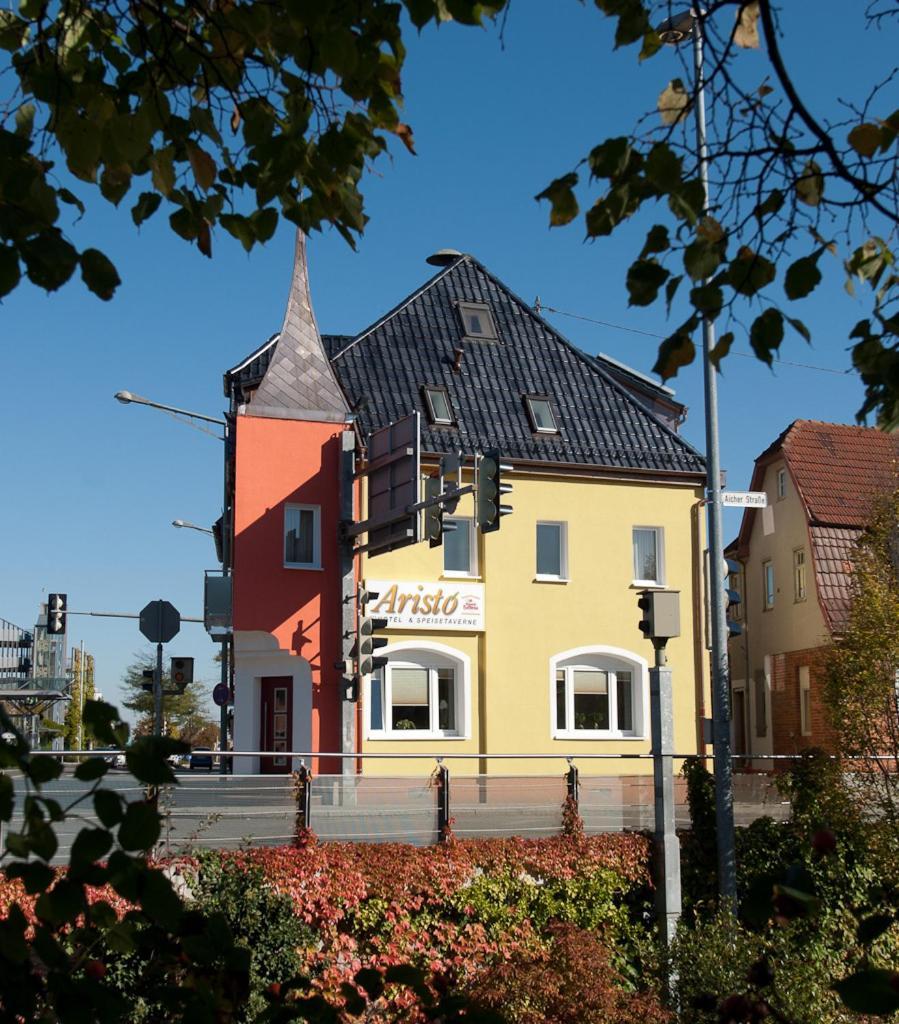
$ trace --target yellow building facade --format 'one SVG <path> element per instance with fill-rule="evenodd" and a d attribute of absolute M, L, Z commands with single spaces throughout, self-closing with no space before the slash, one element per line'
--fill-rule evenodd
<path fill-rule="evenodd" d="M 365 559 L 361 567 L 365 585 L 379 594 L 369 605 L 374 616 L 388 617 L 386 667 L 365 680 L 361 697 L 361 749 L 366 753 L 390 754 L 551 755 L 560 759 L 482 758 L 447 762 L 458 774 L 554 774 L 570 755 L 584 774 L 648 774 L 651 760 L 592 759 L 587 754 L 648 754 L 650 749 L 649 672 L 654 651 L 639 629 L 638 592 L 653 585 L 680 592 L 682 634 L 668 643 L 668 663 L 673 670 L 676 750 L 682 755 L 699 751 L 698 723 L 708 705 L 701 637 L 693 630 L 701 622 L 701 544 L 697 512 L 702 493 L 700 485 L 546 467 L 539 472 L 519 470 L 503 477 L 514 489 L 507 497 L 515 512 L 502 518 L 500 530 L 484 535 L 475 529 L 472 497 L 463 498 L 451 519 L 458 527 L 438 548 L 421 543 Z M 365 759 L 365 774 L 420 774 L 426 762 L 406 759 Z M 656 542 L 654 579 L 640 578 L 640 543 Z M 465 539 L 469 541 L 470 559 L 465 567 Z M 466 602 L 478 607 L 466 615 Z"/>

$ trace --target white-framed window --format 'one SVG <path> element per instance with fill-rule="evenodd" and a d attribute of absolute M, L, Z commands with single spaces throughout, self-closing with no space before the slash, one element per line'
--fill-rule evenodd
<path fill-rule="evenodd" d="M 744 615 L 743 610 L 743 589 L 742 572 L 738 570 L 729 574 L 728 579 L 728 589 L 734 592 L 737 597 L 736 601 L 728 605 L 728 617 L 736 621 L 742 621 Z"/>
<path fill-rule="evenodd" d="M 367 720 L 367 736 L 375 739 L 466 738 L 469 733 L 470 709 L 470 661 L 464 654 L 439 644 L 408 642 L 385 648 L 381 653 L 389 659 L 387 665 L 373 674 L 368 681 Z"/>
<path fill-rule="evenodd" d="M 552 434 L 558 433 L 558 427 L 551 399 L 547 396 L 525 395 L 524 399 L 532 430 L 537 433 Z"/>
<path fill-rule="evenodd" d="M 634 585 L 649 586 L 664 586 L 664 530 L 660 527 L 639 526 L 632 529 Z"/>
<path fill-rule="evenodd" d="M 801 735 L 810 736 L 812 731 L 811 724 L 811 704 L 810 681 L 810 671 L 809 666 L 799 666 L 798 671 L 798 680 Z"/>
<path fill-rule="evenodd" d="M 773 562 L 769 560 L 764 562 L 762 567 L 763 571 L 763 591 L 764 609 L 767 610 L 774 607 L 776 593 L 775 586 L 775 575 Z"/>
<path fill-rule="evenodd" d="M 807 596 L 806 581 L 806 569 L 805 550 L 802 548 L 796 548 L 793 553 L 794 601 L 799 602 L 805 600 Z"/>
<path fill-rule="evenodd" d="M 443 573 L 448 576 L 477 576 L 477 533 L 473 519 L 469 518 L 452 517 L 444 520 L 444 526 L 452 525 L 456 528 L 449 530 L 444 529 L 442 541 L 443 555 Z"/>
<path fill-rule="evenodd" d="M 429 419 L 432 424 L 439 425 L 452 425 L 455 421 L 448 393 L 446 387 L 431 385 L 424 385 L 423 391 L 426 402 Z"/>
<path fill-rule="evenodd" d="M 284 521 L 284 566 L 290 568 L 321 569 L 320 514 L 320 506 L 306 505 L 286 505 Z"/>
<path fill-rule="evenodd" d="M 536 580 L 541 581 L 562 581 L 568 579 L 567 534 L 567 522 L 537 522 L 536 527 Z"/>
<path fill-rule="evenodd" d="M 485 303 L 467 302 L 459 302 L 457 307 L 462 324 L 464 336 L 467 340 L 496 341 L 498 337 L 490 308 Z"/>
<path fill-rule="evenodd" d="M 777 499 L 780 500 L 784 499 L 786 495 L 786 491 L 787 473 L 785 468 L 779 468 L 776 473 L 776 491 Z"/>
<path fill-rule="evenodd" d="M 560 654 L 551 660 L 551 730 L 553 738 L 584 739 L 643 739 L 645 735 L 648 718 L 647 704 L 648 694 L 646 661 L 628 651 L 602 647 L 578 649 Z"/>

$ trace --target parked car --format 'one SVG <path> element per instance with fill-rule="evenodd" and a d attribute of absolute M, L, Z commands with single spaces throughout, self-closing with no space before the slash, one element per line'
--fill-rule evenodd
<path fill-rule="evenodd" d="M 126 756 L 124 753 L 119 753 L 115 755 L 113 762 L 113 767 L 117 769 L 124 769 L 127 767 Z"/>
<path fill-rule="evenodd" d="M 211 748 L 197 748 L 190 753 L 189 760 L 189 768 L 192 772 L 196 768 L 207 768 L 210 772 L 213 768 L 213 758 Z"/>

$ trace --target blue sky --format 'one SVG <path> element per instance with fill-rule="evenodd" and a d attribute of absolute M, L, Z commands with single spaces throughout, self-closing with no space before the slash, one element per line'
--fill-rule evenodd
<path fill-rule="evenodd" d="M 162 215 L 136 231 L 125 206 L 116 211 L 81 187 L 89 208 L 75 235 L 83 245 L 96 244 L 114 258 L 124 282 L 112 303 L 101 303 L 75 281 L 50 297 L 26 283 L 0 305 L 0 339 L 6 385 L 0 420 L 7 469 L 0 518 L 0 617 L 28 627 L 49 591 L 67 591 L 71 609 L 131 612 L 157 597 L 168 598 L 186 615 L 201 615 L 203 570 L 216 565 L 210 538 L 169 525 L 175 517 L 210 525 L 221 507 L 221 443 L 154 410 L 115 403 L 113 393 L 125 388 L 166 403 L 217 415 L 223 410 L 222 373 L 279 328 L 290 276 L 293 236 L 285 224 L 267 246 L 248 255 L 224 231 L 215 233 L 212 261 L 171 233 Z M 409 40 L 406 119 L 415 127 L 417 158 L 398 146 L 366 182 L 369 227 L 354 253 L 334 231 L 312 237 L 309 252 L 314 305 L 323 332 L 356 333 L 431 276 L 424 258 L 442 246 L 471 252 L 522 297 L 584 317 L 655 333 L 666 331 L 660 310 L 628 310 L 623 274 L 635 253 L 635 232 L 585 245 L 580 225 L 549 231 L 546 208 L 532 199 L 552 178 L 568 170 L 602 137 L 626 132 L 679 68 L 673 55 L 663 54 L 640 68 L 633 51 L 612 51 L 612 23 L 576 0 L 514 0 L 501 44 L 496 30 L 472 31 L 448 25 Z M 851 423 L 863 392 L 854 376 L 781 365 L 773 373 L 752 358 L 730 357 L 720 382 L 722 462 L 733 490 L 747 487 L 754 459 L 790 421 L 801 417 Z M 784 51 L 816 113 L 835 113 L 837 98 L 867 93 L 857 83 L 860 67 L 872 69 L 870 84 L 894 66 L 887 36 L 862 30 L 861 10 L 833 37 L 842 3 L 795 4 L 785 24 Z M 847 334 L 864 309 L 844 293 L 838 264 L 831 259 L 822 288 L 794 308 L 813 330 L 814 346 L 789 336 L 782 359 L 845 371 Z M 143 641 L 131 621 L 71 617 L 68 638 L 96 654 L 98 687 L 108 699 L 118 700 L 117 680 Z M 571 341 L 589 352 L 602 351 L 647 373 L 655 360 L 655 339 L 550 313 L 548 317 Z M 683 434 L 704 449 L 701 372 L 695 364 L 670 383 L 691 410 Z M 168 653 L 196 656 L 198 676 L 215 683 L 214 646 L 199 626 L 186 624 Z M 725 533 L 736 533 L 739 513 L 725 511 Z M 798 21 L 812 9 L 819 20 L 812 24 Z"/>

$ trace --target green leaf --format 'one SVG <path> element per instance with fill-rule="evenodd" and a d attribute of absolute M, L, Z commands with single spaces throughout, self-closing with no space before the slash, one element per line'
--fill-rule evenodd
<path fill-rule="evenodd" d="M 118 793 L 112 790 L 100 789 L 94 795 L 94 806 L 97 816 L 103 825 L 109 828 L 113 827 L 121 821 L 124 815 L 124 810 L 122 798 Z"/>
<path fill-rule="evenodd" d="M 628 270 L 626 283 L 629 295 L 629 305 L 646 306 L 651 304 L 657 297 L 659 289 L 670 275 L 669 271 L 653 260 L 640 260 L 635 261 Z"/>
<path fill-rule="evenodd" d="M 40 919 L 52 925 L 58 925 L 73 921 L 83 912 L 86 904 L 85 894 L 83 886 L 66 878 L 61 878 L 52 889 L 42 894 L 38 899 L 35 905 L 35 912 Z"/>
<path fill-rule="evenodd" d="M 666 305 L 666 311 L 670 316 L 671 306 L 679 286 L 683 280 L 683 275 L 679 275 L 669 279 L 665 287 Z"/>
<path fill-rule="evenodd" d="M 28 22 L 10 10 L 2 9 L 0 13 L 0 49 L 14 52 L 22 46 L 25 40 L 28 29 Z"/>
<path fill-rule="evenodd" d="M 731 332 L 726 332 L 721 335 L 716 344 L 709 353 L 709 357 L 716 370 L 720 368 L 721 361 L 728 355 L 734 341 L 734 334 Z"/>
<path fill-rule="evenodd" d="M 30 139 L 33 129 L 33 125 L 36 109 L 34 103 L 25 103 L 18 107 L 15 116 L 16 134 Z"/>
<path fill-rule="evenodd" d="M 18 284 L 21 276 L 18 256 L 15 249 L 6 245 L 0 245 L 0 298 L 11 292 Z"/>
<path fill-rule="evenodd" d="M 15 799 L 14 796 L 14 788 L 12 780 L 6 773 L 0 773 L 0 820 L 5 821 L 10 821 L 14 810 Z"/>
<path fill-rule="evenodd" d="M 55 832 L 50 824 L 42 821 L 31 821 L 28 826 L 26 834 L 27 843 L 33 852 L 42 859 L 49 862 L 55 854 L 58 848 L 58 842 Z"/>
<path fill-rule="evenodd" d="M 124 817 L 118 832 L 118 841 L 124 850 L 149 851 L 159 837 L 161 829 L 160 816 L 154 803 L 146 801 L 137 801 L 128 804 Z"/>
<path fill-rule="evenodd" d="M 130 772 L 140 781 L 152 785 L 176 784 L 176 776 L 166 759 L 172 755 L 189 753 L 189 745 L 169 737 L 155 736 L 144 736 L 135 741 L 126 752 L 126 763 Z"/>
<path fill-rule="evenodd" d="M 56 878 L 56 873 L 49 865 L 34 861 L 24 863 L 14 863 L 7 868 L 7 877 L 12 878 L 20 878 L 28 895 L 34 895 L 49 888 Z"/>
<path fill-rule="evenodd" d="M 727 277 L 728 281 L 737 293 L 747 296 L 752 296 L 774 280 L 776 273 L 776 267 L 768 260 L 747 247 L 742 247 L 728 268 Z"/>
<path fill-rule="evenodd" d="M 268 241 L 273 235 L 277 226 L 278 220 L 278 214 L 276 209 L 270 207 L 264 209 L 258 210 L 252 214 L 250 219 L 256 239 L 262 243 Z"/>
<path fill-rule="evenodd" d="M 784 337 L 784 327 L 783 316 L 780 311 L 774 308 L 768 308 L 755 319 L 750 329 L 750 344 L 757 357 L 770 366 L 773 361 L 771 353 L 779 347 Z"/>
<path fill-rule="evenodd" d="M 723 307 L 723 292 L 719 285 L 711 283 L 692 288 L 690 294 L 690 301 L 696 309 L 711 319 L 717 317 Z"/>
<path fill-rule="evenodd" d="M 651 254 L 667 251 L 670 247 L 670 241 L 667 227 L 660 225 L 654 225 L 647 234 L 645 243 L 640 255 L 641 260 Z"/>
<path fill-rule="evenodd" d="M 37 236 L 20 243 L 20 254 L 25 264 L 27 276 L 36 285 L 48 291 L 54 291 L 63 285 L 71 276 L 77 264 L 77 253 L 74 247 L 62 237 L 61 231 L 55 229 L 42 230 Z"/>
<path fill-rule="evenodd" d="M 550 220 L 550 226 L 561 226 L 569 223 L 577 216 L 579 208 L 573 189 L 578 181 L 578 175 L 572 172 L 555 180 L 542 192 L 535 197 L 537 201 L 546 200 L 551 203 Z"/>
<path fill-rule="evenodd" d="M 630 146 L 630 140 L 626 137 L 616 137 L 607 140 L 592 149 L 588 157 L 588 162 L 593 178 L 603 178 L 614 180 L 622 176 L 627 172 L 637 172 L 642 164 L 642 157 Z"/>
<path fill-rule="evenodd" d="M 807 326 L 800 320 L 789 316 L 785 316 L 786 321 L 802 336 L 807 343 L 811 343 L 811 335 Z"/>
<path fill-rule="evenodd" d="M 700 179 L 693 179 L 686 182 L 679 188 L 669 194 L 668 205 L 675 217 L 692 225 L 696 223 L 701 217 L 706 201 L 705 190 Z"/>
<path fill-rule="evenodd" d="M 375 968 L 363 968 L 356 973 L 354 977 L 356 984 L 362 988 L 372 1000 L 378 999 L 384 990 L 384 981 L 382 973 Z"/>
<path fill-rule="evenodd" d="M 849 133 L 848 142 L 859 155 L 866 158 L 873 156 L 881 145 L 882 137 L 881 128 L 877 125 L 869 123 L 864 123 L 854 127 Z"/>
<path fill-rule="evenodd" d="M 170 145 L 155 152 L 149 160 L 152 182 L 155 189 L 164 196 L 169 196 L 174 188 L 175 176 L 173 156 L 174 150 Z"/>
<path fill-rule="evenodd" d="M 77 835 L 72 844 L 70 855 L 70 862 L 73 868 L 93 863 L 107 854 L 112 847 L 113 841 L 111 834 L 105 829 L 91 828 L 83 828 Z"/>
<path fill-rule="evenodd" d="M 84 706 L 82 714 L 83 721 L 90 735 L 102 744 L 119 748 L 124 748 L 127 743 L 128 735 L 128 725 L 119 719 L 117 708 L 102 701 L 92 700 L 86 700 Z"/>
<path fill-rule="evenodd" d="M 824 190 L 824 178 L 820 166 L 813 160 L 809 160 L 805 166 L 802 174 L 795 184 L 795 190 L 798 200 L 810 206 L 816 206 L 820 203 Z"/>
<path fill-rule="evenodd" d="M 175 930 L 182 914 L 182 904 L 170 881 L 159 869 L 148 869 L 142 878 L 142 893 L 141 904 L 145 912 L 152 920 L 171 931 Z"/>
<path fill-rule="evenodd" d="M 699 237 L 685 248 L 683 259 L 685 269 L 693 281 L 704 281 L 711 277 L 719 267 L 724 257 L 724 251 L 722 245 L 717 242 L 712 242 Z"/>
<path fill-rule="evenodd" d="M 810 294 L 821 281 L 822 275 L 817 265 L 817 261 L 820 255 L 820 250 L 818 253 L 798 259 L 787 270 L 784 281 L 784 287 L 787 297 L 792 300 L 803 298 Z"/>
<path fill-rule="evenodd" d="M 255 242 L 255 234 L 248 218 L 241 215 L 224 214 L 220 217 L 219 222 L 223 228 L 240 241 L 247 253 L 251 250 Z"/>
<path fill-rule="evenodd" d="M 889 929 L 897 921 L 894 915 L 881 913 L 872 915 L 860 921 L 857 930 L 857 939 L 860 944 L 868 945 Z"/>
<path fill-rule="evenodd" d="M 695 357 L 695 346 L 685 324 L 662 343 L 659 348 L 656 362 L 652 370 L 664 379 L 675 376 L 680 368 L 690 364 Z"/>
<path fill-rule="evenodd" d="M 60 759 L 47 756 L 33 755 L 25 769 L 26 773 L 33 783 L 39 785 L 57 779 L 62 772 L 62 764 Z"/>
<path fill-rule="evenodd" d="M 780 190 L 774 189 L 763 202 L 757 205 L 754 211 L 754 216 L 760 221 L 769 215 L 773 215 L 780 211 L 784 204 L 785 198 L 783 194 Z"/>
<path fill-rule="evenodd" d="M 661 191 L 666 193 L 678 187 L 682 182 L 683 169 L 681 159 L 664 143 L 657 143 L 652 148 L 646 159 L 645 168 L 646 177 Z"/>
<path fill-rule="evenodd" d="M 105 301 L 112 298 L 121 280 L 113 264 L 103 253 L 96 249 L 88 248 L 82 253 L 80 257 L 82 277 L 88 287 L 92 292 Z"/>
<path fill-rule="evenodd" d="M 869 968 L 855 973 L 833 985 L 845 1006 L 856 1013 L 883 1016 L 887 1016 L 899 1010 L 899 976 L 898 972 L 877 968 Z"/>
<path fill-rule="evenodd" d="M 137 202 L 132 208 L 131 213 L 132 219 L 135 225 L 139 226 L 156 212 L 161 204 L 162 198 L 157 192 L 143 192 L 139 197 Z"/>
<path fill-rule="evenodd" d="M 76 768 L 74 772 L 74 777 L 82 781 L 93 781 L 105 775 L 109 771 L 109 766 L 102 757 L 95 757 L 82 762 Z"/>

